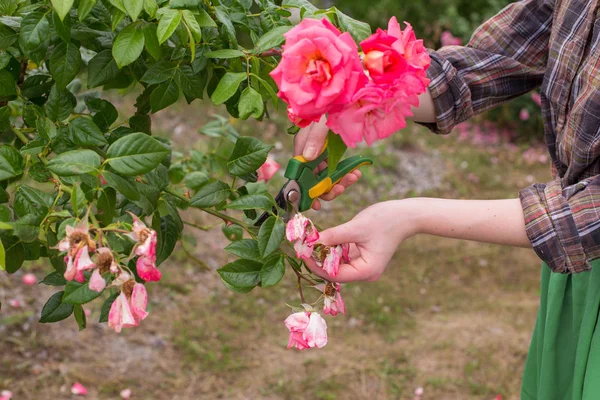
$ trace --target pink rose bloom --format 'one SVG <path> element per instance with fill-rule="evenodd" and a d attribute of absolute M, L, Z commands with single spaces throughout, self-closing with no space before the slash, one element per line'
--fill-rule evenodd
<path fill-rule="evenodd" d="M 89 289 L 94 291 L 101 292 L 105 289 L 106 283 L 105 279 L 102 277 L 98 269 L 96 268 L 93 272 L 90 278 L 89 285 Z"/>
<path fill-rule="evenodd" d="M 35 275 L 31 273 L 26 273 L 22 278 L 22 282 L 26 285 L 27 285 L 31 286 L 36 284 L 37 283 L 37 279 Z"/>
<path fill-rule="evenodd" d="M 531 94 L 531 97 L 535 104 L 536 104 L 539 106 L 543 105 L 542 104 L 541 96 L 539 93 L 535 92 Z"/>
<path fill-rule="evenodd" d="M 136 326 L 139 324 L 134 317 L 127 297 L 123 291 L 122 291 L 112 304 L 109 312 L 108 321 L 108 326 L 113 329 L 119 334 L 123 328 Z"/>
<path fill-rule="evenodd" d="M 268 157 L 264 164 L 260 167 L 257 174 L 258 176 L 258 181 L 264 181 L 266 182 L 270 180 L 280 168 L 280 165 L 276 161 L 269 157 Z"/>
<path fill-rule="evenodd" d="M 80 248 L 76 253 L 74 257 L 67 256 L 65 259 L 67 266 L 66 270 L 64 274 L 65 279 L 70 281 L 74 279 L 78 282 L 83 283 L 85 280 L 83 273 L 83 271 L 91 269 L 95 267 L 95 263 L 90 258 L 88 250 L 88 246 L 87 245 Z"/>
<path fill-rule="evenodd" d="M 425 90 L 423 83 L 412 75 L 406 74 L 393 85 L 381 85 L 370 83 L 358 91 L 354 96 L 351 104 L 339 112 L 328 114 L 327 126 L 340 136 L 346 145 L 353 148 L 364 139 L 369 146 L 376 140 L 386 138 L 406 126 L 406 116 L 412 115 L 410 105 L 417 106 L 419 102 L 416 94 Z"/>
<path fill-rule="evenodd" d="M 94 252 L 96 248 L 94 241 L 90 238 L 87 220 L 83 219 L 76 227 L 66 226 L 66 235 L 58 244 L 56 248 L 62 252 L 68 252 L 64 259 L 67 266 L 66 270 L 64 274 L 65 279 L 70 281 L 74 279 L 78 282 L 83 283 L 84 279 L 83 271 L 94 267 L 96 265 L 90 260 L 89 251 Z"/>
<path fill-rule="evenodd" d="M 327 328 L 325 320 L 316 312 L 299 312 L 291 315 L 285 320 L 285 324 L 290 332 L 290 336 L 287 348 L 294 347 L 299 350 L 315 347 L 322 348 L 327 344 Z"/>
<path fill-rule="evenodd" d="M 157 234 L 155 231 L 149 228 L 136 216 L 132 214 L 131 215 L 134 221 L 133 228 L 133 232 L 126 235 L 137 243 L 134 249 L 134 252 L 138 257 L 136 264 L 137 271 L 140 278 L 146 281 L 159 281 L 162 276 L 161 272 L 156 267 L 156 256 Z"/>
<path fill-rule="evenodd" d="M 389 22 L 387 31 L 379 29 L 372 35 L 360 43 L 365 55 L 364 61 L 370 77 L 376 83 L 393 83 L 405 73 L 410 73 L 418 77 L 427 86 L 429 82 L 425 72 L 430 64 L 430 58 L 421 40 L 417 40 L 411 25 L 405 22 L 406 28 L 403 32 L 396 18 L 392 17 Z"/>
<path fill-rule="evenodd" d="M 342 259 L 342 245 L 337 246 L 328 248 L 328 253 L 323 261 L 322 266 L 323 270 L 328 274 L 333 277 L 337 276 Z"/>
<path fill-rule="evenodd" d="M 360 60 L 357 47 L 349 33 L 342 33 L 325 18 L 321 20 L 306 18 L 284 35 L 286 39 L 280 64 L 270 74 L 279 87 L 278 96 L 284 100 L 292 110 L 293 120 L 302 120 L 301 124 L 319 120 L 323 114 L 335 110 L 348 103 L 357 89 L 366 83 L 367 79 Z"/>
<path fill-rule="evenodd" d="M 444 31 L 441 35 L 440 39 L 441 41 L 441 45 L 444 46 L 450 46 L 455 45 L 459 46 L 462 44 L 462 40 L 460 38 L 453 36 L 453 34 L 449 31 Z"/>
<path fill-rule="evenodd" d="M 74 383 L 71 389 L 71 393 L 75 395 L 79 395 L 83 396 L 87 395 L 87 390 L 85 386 L 78 382 L 77 382 L 75 383 Z"/>
<path fill-rule="evenodd" d="M 345 304 L 342 298 L 341 293 L 341 285 L 338 283 L 329 283 L 325 286 L 324 295 L 324 305 L 323 314 L 329 314 L 335 316 L 339 313 L 346 314 Z"/>
<path fill-rule="evenodd" d="M 289 242 L 293 242 L 297 257 L 303 259 L 309 259 L 313 252 L 314 246 L 319 237 L 319 233 L 310 220 L 298 212 L 288 223 L 286 227 L 286 236 Z"/>
<path fill-rule="evenodd" d="M 131 312 L 138 324 L 142 320 L 146 318 L 148 314 L 146 310 L 147 304 L 147 293 L 146 289 L 144 285 L 139 283 L 135 283 L 132 293 L 130 301 L 130 306 Z"/>
<path fill-rule="evenodd" d="M 522 121 L 527 121 L 530 117 L 529 113 L 527 109 L 523 108 L 520 112 L 519 117 Z"/>
<path fill-rule="evenodd" d="M 11 400 L 13 395 L 11 391 L 6 390 L 2 390 L 4 391 L 0 392 L 0 400 Z"/>

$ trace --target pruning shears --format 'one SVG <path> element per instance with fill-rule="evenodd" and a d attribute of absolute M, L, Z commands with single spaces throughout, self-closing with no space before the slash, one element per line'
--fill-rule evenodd
<path fill-rule="evenodd" d="M 284 220 L 287 221 L 294 212 L 300 212 L 305 211 L 311 208 L 314 201 L 320 196 L 327 193 L 345 176 L 360 167 L 366 165 L 370 165 L 374 162 L 369 158 L 358 155 L 347 158 L 338 163 L 334 172 L 330 175 L 327 167 L 318 173 L 315 171 L 319 164 L 328 158 L 327 141 L 320 154 L 315 160 L 309 161 L 300 155 L 292 158 L 287 165 L 284 176 L 289 180 L 283 186 L 275 198 L 277 205 L 282 209 L 287 210 Z M 254 225 L 259 226 L 264 223 L 270 214 L 266 211 L 258 219 Z M 277 214 L 277 210 L 274 206 L 273 211 Z"/>

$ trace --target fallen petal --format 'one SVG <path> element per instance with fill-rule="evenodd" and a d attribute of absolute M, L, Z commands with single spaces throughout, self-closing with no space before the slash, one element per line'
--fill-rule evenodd
<path fill-rule="evenodd" d="M 35 275 L 31 273 L 26 273 L 22 278 L 22 282 L 26 285 L 27 285 L 31 286 L 36 284 L 37 283 L 37 279 Z"/>
<path fill-rule="evenodd" d="M 80 383 L 79 382 L 75 382 L 77 383 L 74 383 L 71 389 L 72 394 L 76 395 L 80 395 L 83 396 L 87 395 L 87 388 Z"/>
<path fill-rule="evenodd" d="M 122 390 L 121 389 L 120 395 L 122 399 L 126 400 L 130 398 L 132 392 L 131 389 L 127 388 Z"/>

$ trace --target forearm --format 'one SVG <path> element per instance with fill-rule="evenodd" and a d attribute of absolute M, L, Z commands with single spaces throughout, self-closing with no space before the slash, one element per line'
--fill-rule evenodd
<path fill-rule="evenodd" d="M 421 233 L 451 238 L 531 248 L 531 244 L 526 234 L 524 218 L 521 204 L 519 199 L 498 200 L 455 200 L 424 198 L 415 198 L 401 201 L 405 210 L 409 210 L 407 216 L 413 219 L 414 233 Z"/>
<path fill-rule="evenodd" d="M 406 118 L 412 120 L 416 122 L 427 123 L 434 123 L 436 119 L 435 111 L 432 96 L 428 87 L 425 92 L 419 96 L 419 107 L 410 107 L 414 115 L 411 117 Z"/>

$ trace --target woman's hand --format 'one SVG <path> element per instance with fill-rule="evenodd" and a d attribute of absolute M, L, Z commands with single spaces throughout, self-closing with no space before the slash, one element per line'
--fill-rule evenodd
<path fill-rule="evenodd" d="M 305 260 L 306 265 L 316 274 L 328 280 L 339 282 L 362 281 L 376 281 L 381 276 L 399 244 L 417 232 L 416 221 L 407 211 L 406 202 L 402 200 L 397 200 L 374 204 L 361 212 L 348 222 L 342 225 L 321 232 L 319 242 L 326 245 L 336 245 L 350 243 L 350 263 L 341 265 L 338 275 L 334 277 L 329 276 L 312 260 Z"/>
<path fill-rule="evenodd" d="M 295 135 L 294 150 L 294 155 L 298 155 L 302 154 L 307 160 L 313 160 L 318 157 L 325 143 L 329 129 L 325 124 L 326 120 L 324 116 L 318 123 L 313 123 L 307 127 L 302 129 Z M 344 177 L 338 184 L 334 185 L 331 191 L 321 196 L 321 199 L 328 201 L 332 200 L 344 192 L 346 188 L 352 185 L 362 176 L 360 170 L 355 170 Z M 313 204 L 314 210 L 319 210 L 321 206 L 318 198 Z M 327 167 L 327 163 L 323 162 L 317 169 L 317 173 Z"/>

